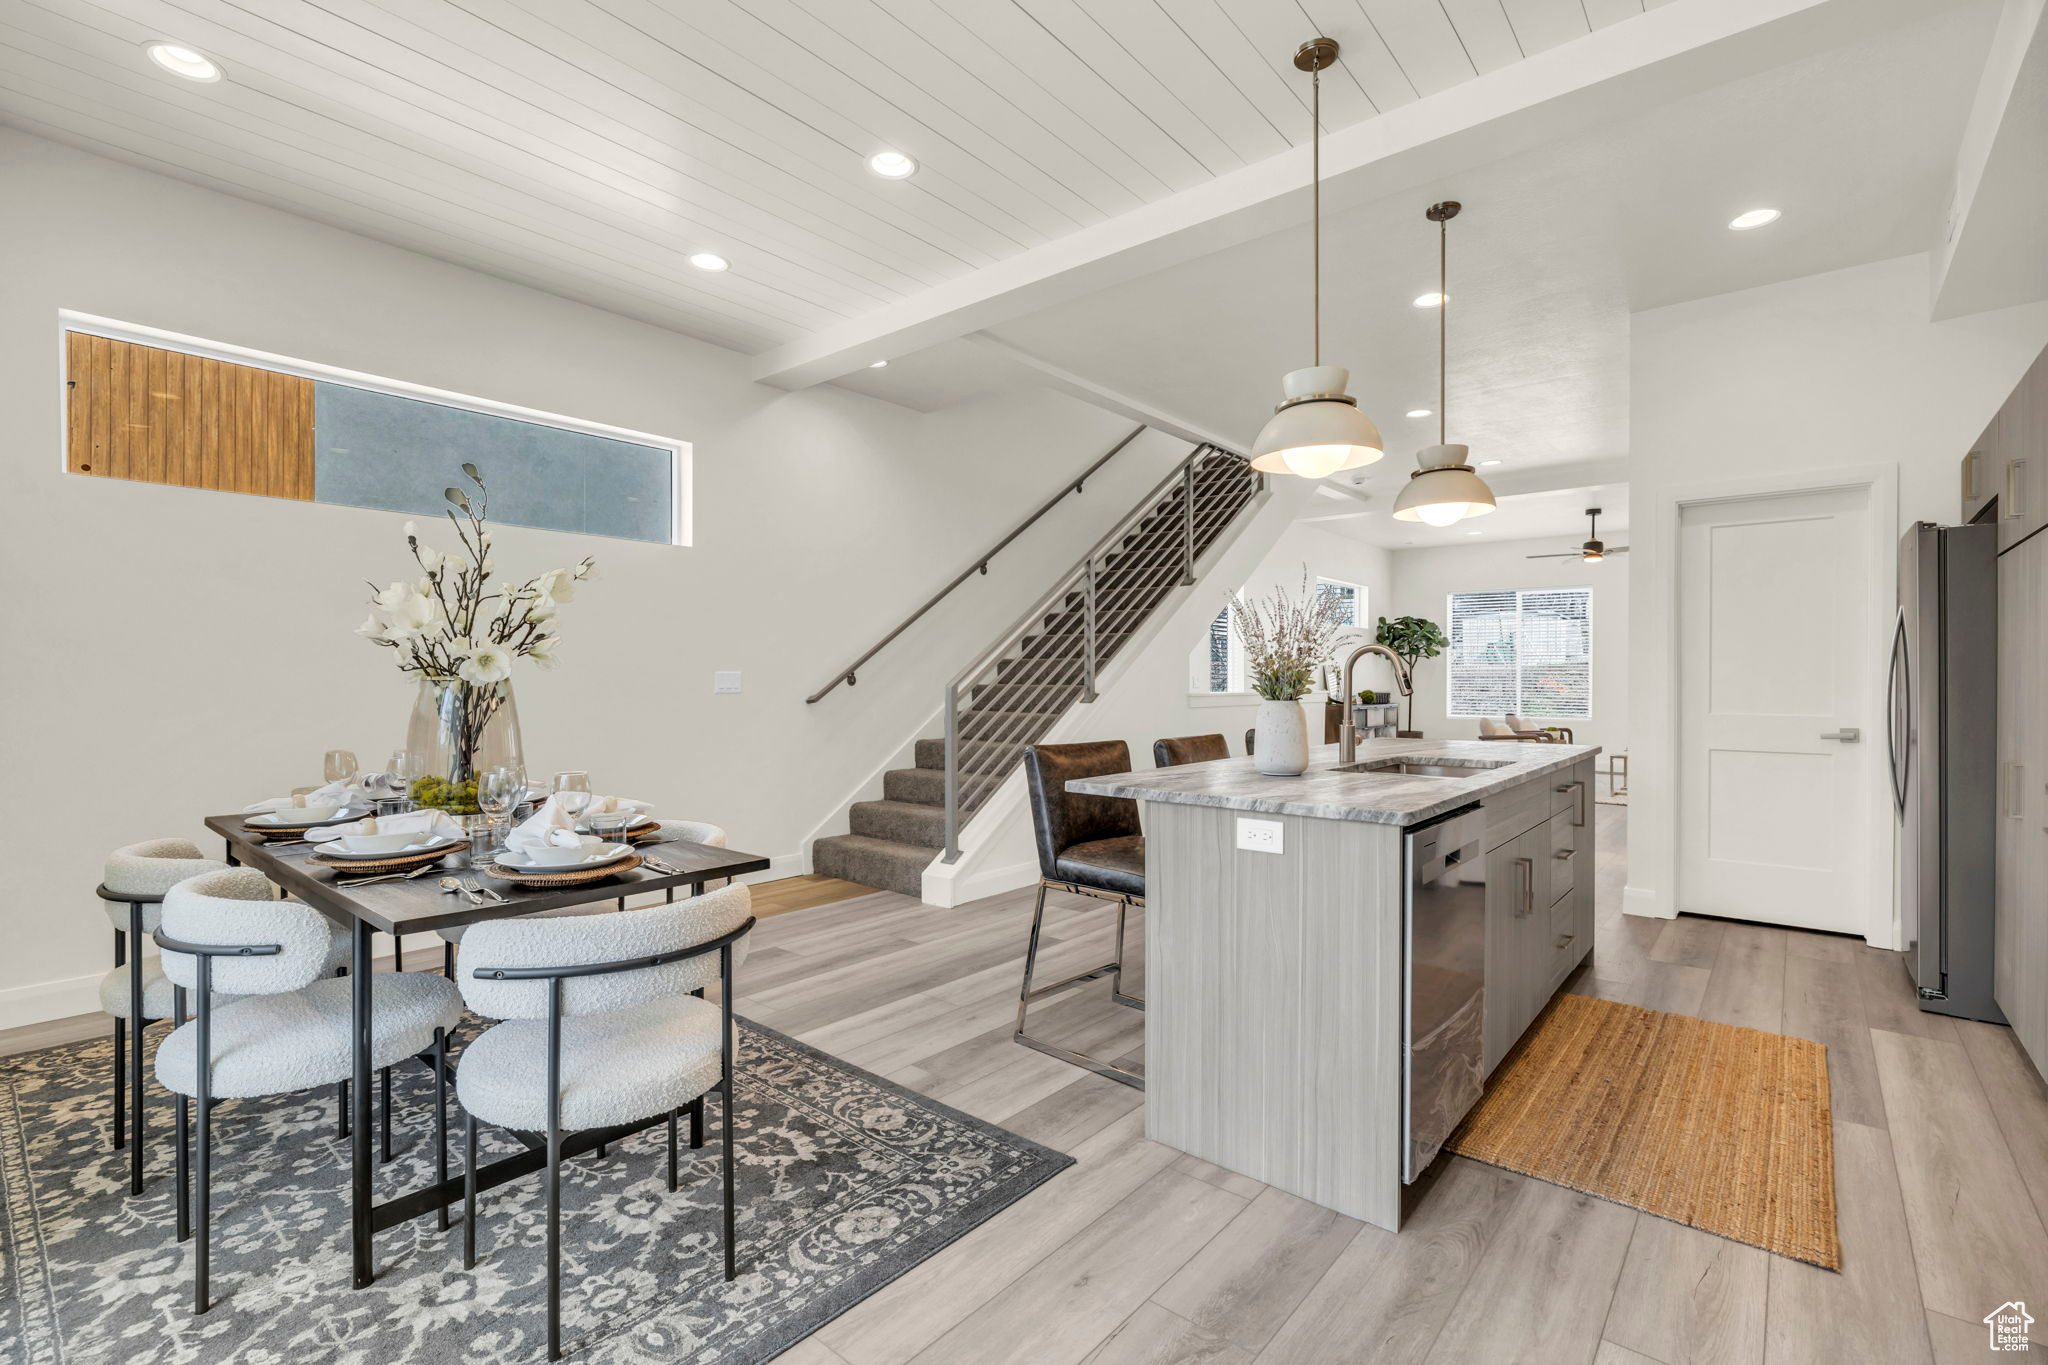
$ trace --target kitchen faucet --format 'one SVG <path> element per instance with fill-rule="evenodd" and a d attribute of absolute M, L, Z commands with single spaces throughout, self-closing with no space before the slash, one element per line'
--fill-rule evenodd
<path fill-rule="evenodd" d="M 1355 664 L 1366 654 L 1378 654 L 1387 659 L 1394 669 L 1397 688 L 1403 697 L 1412 697 L 1412 678 L 1408 665 L 1394 650 L 1383 644 L 1373 642 L 1360 645 L 1346 659 L 1342 667 L 1342 721 L 1339 729 L 1340 765 L 1350 765 L 1356 761 L 1357 730 L 1353 722 L 1354 676 Z"/>

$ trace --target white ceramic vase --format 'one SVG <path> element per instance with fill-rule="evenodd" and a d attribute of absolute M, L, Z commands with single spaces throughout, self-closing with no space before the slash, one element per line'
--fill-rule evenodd
<path fill-rule="evenodd" d="M 1254 759 L 1257 770 L 1266 775 L 1300 775 L 1308 765 L 1308 739 L 1306 713 L 1298 700 L 1262 700 L 1255 720 L 1256 740 Z"/>

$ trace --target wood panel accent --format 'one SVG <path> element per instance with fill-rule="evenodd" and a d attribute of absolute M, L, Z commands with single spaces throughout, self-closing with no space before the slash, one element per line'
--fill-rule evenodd
<path fill-rule="evenodd" d="M 74 331 L 67 333 L 67 467 L 73 473 L 300 500 L 314 498 L 313 381 L 302 377 Z"/>

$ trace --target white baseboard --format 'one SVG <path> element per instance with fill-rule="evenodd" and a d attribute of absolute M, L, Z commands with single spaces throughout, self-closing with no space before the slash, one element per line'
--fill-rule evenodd
<path fill-rule="evenodd" d="M 100 1011 L 99 984 L 104 974 L 103 970 L 86 976 L 40 983 L 0 990 L 0 1029 L 21 1027 Z"/>
<path fill-rule="evenodd" d="M 1676 919 L 1676 911 L 1660 893 L 1652 889 L 1624 886 L 1622 911 L 1628 914 L 1646 918 L 1661 919 Z"/>

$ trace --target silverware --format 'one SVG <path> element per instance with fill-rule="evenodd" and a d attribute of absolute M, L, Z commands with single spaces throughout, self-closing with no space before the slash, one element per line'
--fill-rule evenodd
<path fill-rule="evenodd" d="M 471 876 L 462 885 L 462 889 L 473 896 L 488 896 L 498 904 L 510 904 L 510 900 L 494 888 L 483 886 L 477 878 Z"/>
<path fill-rule="evenodd" d="M 383 874 L 349 880 L 336 879 L 335 886 L 350 888 L 394 880 L 408 880 L 415 879 L 436 870 L 436 864 L 430 863 L 423 867 L 408 872 Z"/>
<path fill-rule="evenodd" d="M 454 876 L 441 878 L 437 885 L 444 892 L 460 892 L 474 906 L 481 906 L 485 903 L 480 894 Z"/>
<path fill-rule="evenodd" d="M 641 856 L 643 864 L 662 874 L 671 875 L 685 875 L 683 870 L 668 863 L 652 855 L 643 852 Z"/>

